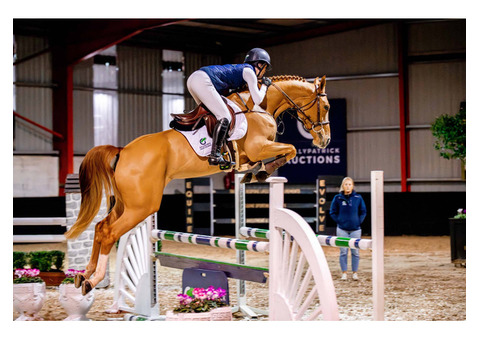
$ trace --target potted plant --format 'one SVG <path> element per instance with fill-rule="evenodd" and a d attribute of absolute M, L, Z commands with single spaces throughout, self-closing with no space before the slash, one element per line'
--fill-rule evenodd
<path fill-rule="evenodd" d="M 81 273 L 85 272 L 72 269 L 68 269 L 65 273 L 65 278 L 59 286 L 59 301 L 69 316 L 62 321 L 85 321 L 89 320 L 86 315 L 90 309 L 94 301 L 95 296 L 94 294 L 94 289 L 84 296 L 82 292 L 81 288 L 75 288 L 74 283 L 74 278 L 77 273 Z"/>
<path fill-rule="evenodd" d="M 435 137 L 434 148 L 439 151 L 442 158 L 449 159 L 460 159 L 464 170 L 466 167 L 466 112 L 465 103 L 462 103 L 460 110 L 456 115 L 451 115 L 445 114 L 437 117 L 431 126 L 431 129 L 434 139 Z M 463 172 L 463 176 L 465 176 L 464 171 Z"/>
<path fill-rule="evenodd" d="M 226 291 L 220 288 L 215 289 L 213 286 L 206 288 L 191 288 L 184 294 L 177 295 L 179 306 L 172 311 L 168 311 L 166 315 L 166 321 L 232 321 L 232 313 L 231 309 L 225 302 Z"/>
<path fill-rule="evenodd" d="M 32 268 L 39 269 L 40 271 L 39 277 L 45 282 L 46 286 L 58 286 L 66 276 L 62 270 L 65 254 L 63 251 L 53 250 L 55 251 L 36 251 L 27 253 L 23 252 L 13 252 L 13 270 L 21 268 Z"/>
<path fill-rule="evenodd" d="M 65 254 L 64 252 L 56 250 L 51 251 L 37 251 L 28 253 L 29 259 L 29 264 L 31 268 L 36 268 L 40 270 L 40 276 L 45 282 L 47 286 L 57 286 L 65 279 L 65 275 L 63 271 L 62 271 Z"/>
<path fill-rule="evenodd" d="M 45 300 L 46 294 L 45 296 L 46 291 L 45 282 L 38 276 L 40 272 L 38 269 L 25 269 L 21 268 L 15 270 L 15 277 L 13 281 L 13 304 L 14 310 L 20 313 L 20 316 L 14 321 L 25 321 L 44 320 L 38 316 L 38 313 L 41 309 Z"/>
<path fill-rule="evenodd" d="M 466 264 L 466 210 L 461 208 L 457 210 L 457 215 L 449 219 L 450 229 L 451 258 L 451 262 L 455 264 L 455 266 L 461 266 Z"/>

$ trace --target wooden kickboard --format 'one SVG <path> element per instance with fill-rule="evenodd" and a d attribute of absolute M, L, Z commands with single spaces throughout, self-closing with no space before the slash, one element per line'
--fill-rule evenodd
<path fill-rule="evenodd" d="M 159 252 L 154 255 L 160 262 L 161 265 L 167 267 L 180 269 L 193 268 L 222 271 L 225 273 L 228 278 L 237 279 L 255 282 L 264 283 L 267 281 L 268 269 L 259 267 L 254 267 L 226 262 L 197 258 L 181 255 Z"/>

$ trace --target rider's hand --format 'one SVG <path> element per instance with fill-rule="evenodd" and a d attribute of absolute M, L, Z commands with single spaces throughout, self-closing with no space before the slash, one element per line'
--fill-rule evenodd
<path fill-rule="evenodd" d="M 267 77 L 263 77 L 262 80 L 262 84 L 265 84 L 267 87 L 271 85 L 272 83 L 271 79 Z"/>

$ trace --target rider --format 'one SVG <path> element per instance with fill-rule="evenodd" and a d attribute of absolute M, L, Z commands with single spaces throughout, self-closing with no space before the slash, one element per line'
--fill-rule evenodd
<path fill-rule="evenodd" d="M 266 69 L 270 67 L 270 56 L 266 51 L 260 48 L 253 48 L 247 54 L 243 64 L 239 64 L 215 65 L 203 67 L 191 74 L 187 81 L 187 86 L 190 93 L 198 105 L 202 103 L 216 116 L 217 120 L 213 133 L 213 144 L 211 153 L 208 159 L 210 165 L 223 165 L 227 164 L 221 154 L 221 148 L 227 135 L 228 129 L 231 119 L 229 111 L 221 96 L 222 95 L 226 96 L 231 91 L 238 89 L 247 83 L 253 102 L 259 106 L 263 100 L 271 80 L 264 76 Z M 257 83 L 262 78 L 262 85 L 259 90 Z"/>

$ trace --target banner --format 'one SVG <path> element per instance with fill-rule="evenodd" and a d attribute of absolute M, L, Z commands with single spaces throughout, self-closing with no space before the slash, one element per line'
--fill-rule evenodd
<path fill-rule="evenodd" d="M 308 184 L 315 183 L 318 176 L 345 176 L 347 171 L 346 146 L 346 99 L 329 99 L 330 109 L 329 115 L 331 134 L 331 143 L 324 149 L 317 148 L 312 144 L 313 138 L 310 134 L 304 130 L 302 124 L 285 113 L 283 120 L 285 127 L 283 135 L 278 135 L 276 139 L 280 142 L 292 144 L 296 147 L 297 151 L 296 157 L 283 166 L 278 171 L 279 176 L 287 177 L 289 183 L 304 184 Z M 281 132 L 282 127 L 278 128 Z"/>

